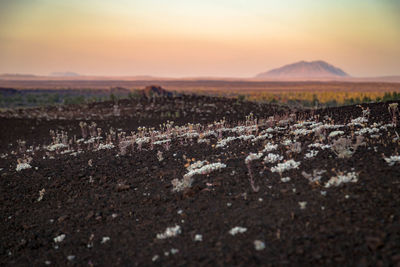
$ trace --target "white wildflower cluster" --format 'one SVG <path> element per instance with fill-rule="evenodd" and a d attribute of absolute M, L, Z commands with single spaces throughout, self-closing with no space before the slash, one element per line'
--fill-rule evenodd
<path fill-rule="evenodd" d="M 229 129 L 225 129 L 228 131 L 229 131 L 240 134 L 246 132 L 246 133 L 250 133 L 257 130 L 258 128 L 258 126 L 256 125 L 251 125 L 249 126 L 237 126 L 233 128 Z"/>
<path fill-rule="evenodd" d="M 387 162 L 389 166 L 393 166 L 396 163 L 400 162 L 400 156 L 390 156 L 390 158 L 383 157 L 385 158 L 383 159 Z"/>
<path fill-rule="evenodd" d="M 171 182 L 173 186 L 173 191 L 178 192 L 190 187 L 192 186 L 193 180 L 192 176 L 199 174 L 203 175 L 211 173 L 213 171 L 224 168 L 227 166 L 225 164 L 219 163 L 205 164 L 208 162 L 204 161 L 198 161 L 187 167 L 188 171 L 181 180 L 177 179 L 173 179 Z"/>
<path fill-rule="evenodd" d="M 18 163 L 16 168 L 16 172 L 17 170 L 18 172 L 25 169 L 29 169 L 33 167 L 29 164 L 27 163 Z"/>
<path fill-rule="evenodd" d="M 268 133 L 267 133 L 260 135 L 252 139 L 252 142 L 256 142 L 261 140 L 270 139 L 274 136 L 273 135 Z"/>
<path fill-rule="evenodd" d="M 278 161 L 281 161 L 283 158 L 284 157 L 277 154 L 270 153 L 264 158 L 264 162 L 267 163 L 274 163 Z"/>
<path fill-rule="evenodd" d="M 164 233 L 157 234 L 157 239 L 165 239 L 177 236 L 177 235 L 182 233 L 181 228 L 179 225 L 175 225 L 174 227 L 167 227 Z"/>
<path fill-rule="evenodd" d="M 184 177 L 191 177 L 197 174 L 201 174 L 202 175 L 211 173 L 213 171 L 221 169 L 226 167 L 226 164 L 220 163 L 212 163 L 203 166 L 194 168 L 193 166 L 189 166 L 190 170 Z"/>
<path fill-rule="evenodd" d="M 115 147 L 113 144 L 101 144 L 97 147 L 96 151 L 97 149 L 97 151 L 107 149 L 111 149 Z"/>
<path fill-rule="evenodd" d="M 233 228 L 229 231 L 230 234 L 234 236 L 239 233 L 243 233 L 247 231 L 247 228 L 241 227 L 239 226 L 237 226 Z"/>
<path fill-rule="evenodd" d="M 338 186 L 342 184 L 343 183 L 356 183 L 358 180 L 358 174 L 354 172 L 350 172 L 345 174 L 340 174 L 334 177 L 331 177 L 329 181 L 325 184 L 325 187 L 328 188 L 332 186 Z"/>
<path fill-rule="evenodd" d="M 90 144 L 94 143 L 98 140 L 104 139 L 100 136 L 96 136 L 98 137 L 93 137 L 83 142 L 85 144 Z"/>
<path fill-rule="evenodd" d="M 195 132 L 196 131 L 192 131 L 190 132 L 184 133 L 178 136 L 178 137 L 189 138 L 189 139 L 198 138 L 200 136 L 199 133 Z"/>
<path fill-rule="evenodd" d="M 164 144 L 172 141 L 170 140 L 172 139 L 165 139 L 163 140 L 156 141 L 152 144 L 157 145 L 159 145 Z"/>
<path fill-rule="evenodd" d="M 310 130 L 304 129 L 297 129 L 293 131 L 292 130 L 292 134 L 297 135 L 295 136 L 300 135 L 306 135 L 314 131 Z"/>
<path fill-rule="evenodd" d="M 141 145 L 145 144 L 143 143 L 148 143 L 150 142 L 150 138 L 148 137 L 140 137 L 142 138 L 137 138 L 136 140 L 136 144 Z"/>
<path fill-rule="evenodd" d="M 194 163 L 188 166 L 187 169 L 189 172 L 200 168 L 208 162 L 204 160 L 205 161 L 197 161 Z"/>
<path fill-rule="evenodd" d="M 236 140 L 241 140 L 245 141 L 250 140 L 255 138 L 255 136 L 253 135 L 240 135 L 242 136 L 234 137 L 228 137 L 217 142 L 216 147 L 217 148 L 224 147 L 229 143 Z"/>
<path fill-rule="evenodd" d="M 276 145 L 269 143 L 265 145 L 263 151 L 261 152 L 270 152 L 278 149 L 278 144 L 274 144 Z"/>
<path fill-rule="evenodd" d="M 363 135 L 369 133 L 367 134 L 372 134 L 379 133 L 379 129 L 377 128 L 372 128 L 366 127 L 361 129 L 357 131 L 355 131 L 356 136 L 357 135 Z"/>
<path fill-rule="evenodd" d="M 324 145 L 320 143 L 316 143 L 308 145 L 309 148 L 319 148 L 323 150 L 331 148 L 331 146 L 329 145 Z"/>
<path fill-rule="evenodd" d="M 251 161 L 260 159 L 263 155 L 263 153 L 251 153 L 246 157 L 245 162 L 247 164 L 249 164 Z"/>
<path fill-rule="evenodd" d="M 292 169 L 296 169 L 300 166 L 300 162 L 297 162 L 291 159 L 283 163 L 278 163 L 277 166 L 271 168 L 271 172 L 277 172 L 281 174 L 282 173 L 285 171 L 291 170 Z"/>
<path fill-rule="evenodd" d="M 327 172 L 324 170 L 319 170 L 315 169 L 314 168 L 313 173 L 309 174 L 304 171 L 303 170 L 302 174 L 310 183 L 319 182 L 321 179 L 323 174 Z"/>
<path fill-rule="evenodd" d="M 364 117 L 359 117 L 355 119 L 352 119 L 350 123 L 346 124 L 349 126 L 353 126 L 357 125 L 360 126 L 364 123 L 367 123 L 368 121 L 368 119 Z"/>
<path fill-rule="evenodd" d="M 47 147 L 47 150 L 50 151 L 54 151 L 59 150 L 63 148 L 67 148 L 68 146 L 62 143 L 56 143 L 58 144 L 54 144 Z"/>
<path fill-rule="evenodd" d="M 320 151 L 314 150 L 310 150 L 309 152 L 305 154 L 305 158 L 307 159 L 315 157 L 319 152 Z"/>
<path fill-rule="evenodd" d="M 293 143 L 292 140 L 288 139 L 284 139 L 286 140 L 283 140 L 282 145 L 287 146 L 291 145 Z"/>
<path fill-rule="evenodd" d="M 328 137 L 333 138 L 331 137 L 335 137 L 339 135 L 343 135 L 344 133 L 344 131 L 343 131 L 337 130 L 339 131 L 332 131 L 329 135 Z"/>

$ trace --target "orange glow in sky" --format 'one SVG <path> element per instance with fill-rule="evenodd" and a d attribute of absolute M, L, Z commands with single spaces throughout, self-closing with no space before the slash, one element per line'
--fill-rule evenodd
<path fill-rule="evenodd" d="M 324 60 L 339 67 L 354 76 L 400 75 L 400 4 L 395 0 L 334 0 L 330 1 L 298 0 L 275 1 L 269 0 L 205 0 L 201 1 L 181 0 L 150 0 L 142 1 L 116 0 L 112 1 L 100 0 L 1 0 L 0 5 L 0 73 L 26 73 L 47 75 L 52 72 L 71 71 L 87 75 L 147 75 L 177 77 L 200 76 L 249 77 L 272 68 L 302 60 Z"/>

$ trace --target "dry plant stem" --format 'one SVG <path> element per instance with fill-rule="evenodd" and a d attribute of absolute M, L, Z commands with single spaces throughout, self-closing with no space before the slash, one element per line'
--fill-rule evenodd
<path fill-rule="evenodd" d="M 260 186 L 256 186 L 254 180 L 250 162 L 247 164 L 246 165 L 248 169 L 249 177 L 250 184 L 252 188 L 252 189 L 254 192 L 258 192 L 260 188 L 258 187 Z"/>

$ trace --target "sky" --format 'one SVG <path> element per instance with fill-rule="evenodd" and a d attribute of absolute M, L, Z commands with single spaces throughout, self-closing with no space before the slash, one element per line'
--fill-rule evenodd
<path fill-rule="evenodd" d="M 369 76 L 400 75 L 400 0 L 394 0 L 241 0 L 85 0 L 0 0 L 0 73 L 18 73 L 46 75 L 52 72 L 71 71 L 86 75 L 148 75 L 168 77 L 214 76 L 223 77 L 250 77 L 267 70 L 298 61 L 324 60 L 357 77 Z"/>

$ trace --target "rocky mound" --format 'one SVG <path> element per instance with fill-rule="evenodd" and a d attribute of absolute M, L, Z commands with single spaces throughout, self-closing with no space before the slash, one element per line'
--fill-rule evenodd
<path fill-rule="evenodd" d="M 149 98 L 156 97 L 170 97 L 172 96 L 172 92 L 170 92 L 162 88 L 161 86 L 151 85 L 152 86 L 147 86 L 142 90 L 140 90 L 140 94 L 145 97 Z"/>

